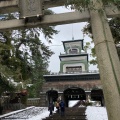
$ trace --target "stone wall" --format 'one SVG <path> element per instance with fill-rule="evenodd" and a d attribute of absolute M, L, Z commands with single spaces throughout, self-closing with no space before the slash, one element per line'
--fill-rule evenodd
<path fill-rule="evenodd" d="M 102 88 L 101 82 L 100 79 L 95 79 L 97 80 L 76 80 L 78 81 L 73 80 L 72 82 L 72 80 L 68 81 L 70 80 L 66 81 L 59 81 L 45 82 L 42 87 L 42 92 L 40 94 L 40 105 L 43 106 L 48 106 L 48 100 L 46 92 L 50 90 L 56 90 L 58 93 L 58 97 L 61 97 L 61 99 L 65 99 L 63 98 L 63 94 L 64 90 L 68 89 L 66 88 L 74 87 L 78 87 L 84 89 L 86 93 L 86 96 L 90 95 L 92 89 L 95 88 Z"/>
<path fill-rule="evenodd" d="M 37 106 L 35 107 L 40 106 L 40 98 L 28 98 L 27 101 L 27 107 L 32 106 Z"/>
<path fill-rule="evenodd" d="M 57 92 L 62 92 L 66 89 L 72 87 L 78 87 L 82 88 L 86 91 L 92 90 L 94 88 L 102 88 L 101 81 L 99 80 L 92 80 L 90 81 L 66 81 L 62 82 L 64 81 L 60 82 L 59 81 L 57 82 L 46 82 L 44 83 L 42 88 L 43 92 L 47 92 L 49 90 L 53 89 L 59 91 Z"/>

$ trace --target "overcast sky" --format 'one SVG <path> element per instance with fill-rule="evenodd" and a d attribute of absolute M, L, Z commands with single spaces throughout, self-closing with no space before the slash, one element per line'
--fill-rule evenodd
<path fill-rule="evenodd" d="M 57 26 L 54 28 L 60 32 L 56 35 L 54 35 L 52 40 L 52 44 L 48 44 L 45 39 L 44 41 L 43 41 L 46 45 L 50 47 L 50 49 L 56 54 L 52 55 L 52 57 L 50 59 L 49 67 L 48 69 L 52 72 L 59 72 L 60 68 L 60 62 L 59 57 L 60 53 L 64 53 L 64 51 L 62 41 L 65 41 L 72 40 L 72 37 L 74 37 L 74 40 L 83 39 L 84 39 L 84 45 L 87 41 L 88 42 L 92 40 L 87 36 L 83 37 L 83 33 L 82 31 L 83 27 L 88 23 L 85 22 L 81 22 L 83 23 L 77 23 L 62 25 Z M 56 13 L 71 12 L 71 10 L 66 9 L 63 7 L 60 7 L 58 8 L 51 9 Z M 90 65 L 89 69 L 92 70 L 96 70 L 97 68 L 96 66 Z M 89 54 L 89 56 L 89 61 L 91 58 Z M 89 53 L 90 55 L 90 50 L 88 51 Z"/>

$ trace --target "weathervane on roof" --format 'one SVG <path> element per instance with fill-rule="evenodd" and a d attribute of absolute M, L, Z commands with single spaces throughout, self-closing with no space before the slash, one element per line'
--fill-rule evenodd
<path fill-rule="evenodd" d="M 74 40 L 74 36 L 72 36 L 72 40 Z"/>
<path fill-rule="evenodd" d="M 72 40 L 74 40 L 73 29 L 73 23 L 72 26 Z"/>

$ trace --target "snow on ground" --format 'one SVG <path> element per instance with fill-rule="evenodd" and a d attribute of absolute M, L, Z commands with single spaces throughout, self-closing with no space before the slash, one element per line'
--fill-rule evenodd
<path fill-rule="evenodd" d="M 88 106 L 86 110 L 87 120 L 108 120 L 107 115 L 106 108 L 104 107 L 100 107 Z M 49 116 L 49 111 L 47 110 L 45 111 L 43 111 L 43 113 L 39 115 L 33 117 L 27 120 L 43 120 L 41 119 Z M 69 102 L 72 104 L 69 106 L 73 106 L 75 102 L 74 100 L 73 102 Z"/>
<path fill-rule="evenodd" d="M 108 120 L 106 109 L 105 107 L 101 107 L 97 105 L 98 106 L 88 106 L 86 110 L 86 112 L 87 120 Z M 32 119 L 38 120 L 42 120 L 42 118 L 44 118 L 48 116 L 49 116 L 49 111 L 44 111 L 42 114 L 35 117 L 33 117 L 30 119 L 28 120 L 34 120 Z M 69 101 L 69 107 L 71 107 L 75 105 L 78 101 L 79 100 L 75 100 L 73 101 Z"/>
<path fill-rule="evenodd" d="M 45 112 L 44 110 L 43 113 L 39 114 L 41 115 L 34 116 L 31 118 L 27 120 L 43 120 L 41 119 L 45 118 L 49 116 L 49 112 L 46 108 Z"/>
<path fill-rule="evenodd" d="M 87 120 L 108 120 L 107 115 L 106 108 L 105 107 L 95 106 L 88 106 L 86 110 L 86 112 Z M 42 112 L 39 112 L 41 113 L 34 116 L 31 116 L 31 118 L 27 119 L 24 120 L 42 120 L 44 118 L 48 117 L 49 116 L 49 112 L 47 107 L 45 108 L 44 108 Z M 75 102 L 79 102 L 77 101 L 69 101 L 69 107 L 71 107 L 77 103 Z M 20 120 L 21 119 L 16 119 L 16 120 Z M 36 109 L 39 107 L 35 107 Z M 15 112 L 17 112 L 16 110 Z M 24 117 L 23 115 L 22 117 Z M 56 112 L 56 109 L 55 110 Z M 23 120 L 25 119 L 22 119 Z"/>
<path fill-rule="evenodd" d="M 50 112 L 49 113 L 48 108 L 47 108 L 43 111 L 44 112 L 39 115 L 31 117 L 33 118 L 27 119 L 30 120 L 42 120 L 44 118 L 48 117 Z M 56 112 L 56 109 L 55 110 Z M 54 113 L 55 113 L 55 112 L 54 111 Z"/>
<path fill-rule="evenodd" d="M 68 105 L 69 107 L 73 107 L 78 101 L 79 103 L 79 100 L 71 100 L 73 101 L 69 101 Z"/>
<path fill-rule="evenodd" d="M 106 109 L 105 107 L 100 107 L 88 106 L 86 110 L 87 119 L 90 120 L 108 120 Z"/>

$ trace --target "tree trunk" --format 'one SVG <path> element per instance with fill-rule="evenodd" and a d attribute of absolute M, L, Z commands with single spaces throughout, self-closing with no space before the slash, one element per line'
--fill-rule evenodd
<path fill-rule="evenodd" d="M 94 41 L 98 64 L 100 72 L 100 76 L 103 88 L 104 95 L 105 99 L 105 103 L 108 115 L 108 119 L 111 120 L 119 120 L 120 118 L 120 61 L 119 61 L 116 49 L 111 32 L 108 23 L 107 18 L 102 5 L 102 1 L 98 2 L 98 0 L 91 0 L 95 5 L 95 9 L 92 9 L 93 4 L 92 6 L 91 4 L 90 9 L 91 21 L 93 37 Z"/>

